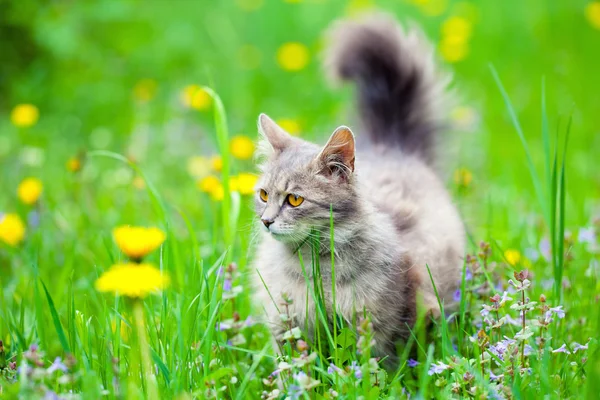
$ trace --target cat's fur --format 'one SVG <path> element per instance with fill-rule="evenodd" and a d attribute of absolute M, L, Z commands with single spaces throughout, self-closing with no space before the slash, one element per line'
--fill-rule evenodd
<path fill-rule="evenodd" d="M 354 312 L 368 311 L 372 315 L 377 355 L 395 357 L 395 341 L 406 337 L 415 318 L 417 292 L 422 294 L 425 306 L 434 313 L 440 311 L 426 267 L 428 263 L 440 296 L 446 305 L 450 304 L 458 284 L 464 249 L 464 227 L 447 192 L 432 167 L 435 136 L 440 127 L 441 114 L 436 103 L 441 97 L 447 80 L 437 75 L 431 47 L 416 30 L 406 33 L 390 17 L 376 16 L 361 22 L 341 22 L 335 25 L 330 36 L 331 44 L 327 50 L 326 67 L 334 78 L 354 81 L 358 89 L 358 103 L 362 126 L 357 130 L 360 143 L 355 146 L 354 134 L 346 127 L 337 128 L 323 148 L 290 135 L 264 114 L 259 117 L 259 129 L 264 137 L 261 146 L 266 157 L 261 165 L 262 175 L 257 184 L 256 209 L 259 218 L 271 223 L 267 229 L 260 221 L 260 241 L 254 263 L 256 300 L 264 308 L 274 334 L 279 337 L 287 327 L 281 320 L 283 293 L 293 301 L 290 310 L 294 326 L 300 326 L 310 332 L 316 314 L 313 299 L 308 288 L 312 283 L 311 249 L 306 240 L 315 230 L 321 232 L 320 265 L 327 308 L 331 312 L 330 204 L 333 212 L 335 249 L 336 305 L 346 321 L 352 321 Z M 289 193 L 300 195 L 306 199 L 299 207 L 293 207 L 284 200 Z M 298 251 L 302 255 L 309 278 L 307 283 L 300 265 Z M 268 193 L 268 202 L 260 200 L 260 188 Z"/>

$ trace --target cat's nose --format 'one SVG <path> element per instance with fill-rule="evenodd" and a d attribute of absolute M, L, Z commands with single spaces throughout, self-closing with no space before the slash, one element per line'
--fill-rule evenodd
<path fill-rule="evenodd" d="M 266 228 L 270 228 L 268 227 L 275 221 L 271 219 L 261 219 L 262 223 L 264 224 Z"/>

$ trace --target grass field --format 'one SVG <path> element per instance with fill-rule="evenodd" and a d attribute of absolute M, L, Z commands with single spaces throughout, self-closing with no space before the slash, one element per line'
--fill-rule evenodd
<path fill-rule="evenodd" d="M 0 398 L 59 398 L 363 398 L 597 398 L 600 391 L 600 241 L 600 175 L 596 164 L 600 150 L 600 57 L 600 1 L 493 1 L 412 0 L 408 1 L 243 0 L 168 2 L 106 1 L 41 3 L 29 1 L 0 3 L 0 218 Z M 398 348 L 402 362 L 398 371 L 386 371 L 370 355 L 372 330 L 367 317 L 354 326 L 337 325 L 314 343 L 292 325 L 281 357 L 274 354 L 268 329 L 260 323 L 261 304 L 253 304 L 251 286 L 254 167 L 252 157 L 258 113 L 266 112 L 292 133 L 321 143 L 337 125 L 354 125 L 351 88 L 329 88 L 321 74 L 319 59 L 325 28 L 336 18 L 368 12 L 372 8 L 387 10 L 402 21 L 418 23 L 435 45 L 443 67 L 453 73 L 456 102 L 448 112 L 450 123 L 441 152 L 441 171 L 466 222 L 470 237 L 457 312 L 434 322 L 433 332 L 425 332 L 426 317 L 422 314 L 409 341 Z M 115 229 L 127 225 L 159 228 L 150 231 Z M 152 286 L 165 289 L 144 297 Z"/>

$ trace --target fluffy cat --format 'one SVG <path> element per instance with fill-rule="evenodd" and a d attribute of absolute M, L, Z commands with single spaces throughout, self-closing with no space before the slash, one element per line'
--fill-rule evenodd
<path fill-rule="evenodd" d="M 341 21 L 332 28 L 324 65 L 334 79 L 352 81 L 357 85 L 358 111 L 361 122 L 357 139 L 347 126 L 337 128 L 323 147 L 289 135 L 264 113 L 259 118 L 258 125 L 263 138 L 260 144 L 265 159 L 260 166 L 262 174 L 257 184 L 255 203 L 261 229 L 254 265 L 256 300 L 265 310 L 269 325 L 277 339 L 290 327 L 280 317 L 286 297 L 290 300 L 289 313 L 293 319 L 293 324 L 311 333 L 316 314 L 314 301 L 309 288 L 313 284 L 310 237 L 318 232 L 321 239 L 319 254 L 323 294 L 329 317 L 332 305 L 331 287 L 330 212 L 334 222 L 336 301 L 338 312 L 350 324 L 355 313 L 370 312 L 375 334 L 375 354 L 394 360 L 396 353 L 395 342 L 406 337 L 415 317 L 418 292 L 422 295 L 424 305 L 435 315 L 440 309 L 426 268 L 428 264 L 440 297 L 449 306 L 459 281 L 465 244 L 463 224 L 443 184 L 432 167 L 436 135 L 441 127 L 442 114 L 438 104 L 448 80 L 436 72 L 432 48 L 415 29 L 407 33 L 390 17 L 378 15 L 359 22 Z M 299 259 L 300 254 L 305 263 L 306 280 Z"/>

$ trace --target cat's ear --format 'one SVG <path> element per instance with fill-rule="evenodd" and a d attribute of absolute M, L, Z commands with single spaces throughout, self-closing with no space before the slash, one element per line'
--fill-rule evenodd
<path fill-rule="evenodd" d="M 269 117 L 265 113 L 260 113 L 258 120 L 258 127 L 261 134 L 271 146 L 275 151 L 281 151 L 287 147 L 292 143 L 292 137 L 275 122 Z"/>
<path fill-rule="evenodd" d="M 354 171 L 355 155 L 355 142 L 354 135 L 348 127 L 344 126 L 339 126 L 333 133 L 319 154 L 317 160 L 320 166 L 320 172 L 329 176 L 339 176 L 347 180 Z"/>

